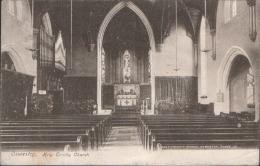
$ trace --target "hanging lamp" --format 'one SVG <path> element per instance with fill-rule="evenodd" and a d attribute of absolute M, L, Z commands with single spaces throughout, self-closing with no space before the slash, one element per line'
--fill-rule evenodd
<path fill-rule="evenodd" d="M 175 67 L 176 68 L 172 70 L 175 70 L 176 72 L 181 69 L 178 68 L 178 42 L 177 33 L 178 35 L 177 31 L 178 19 L 177 21 L 178 17 L 178 14 L 177 16 L 178 10 L 178 0 L 176 0 L 175 3 L 175 36 L 176 48 L 175 52 L 176 50 L 176 54 L 175 58 L 176 56 L 175 63 L 176 61 Z"/>
<path fill-rule="evenodd" d="M 249 38 L 254 42 L 255 42 L 257 35 L 257 29 L 256 27 L 257 23 L 256 19 L 257 21 L 256 12 L 256 0 L 247 0 L 247 3 L 249 7 Z"/>
<path fill-rule="evenodd" d="M 204 5 L 205 19 L 205 35 L 204 33 L 205 37 L 205 41 L 206 39 L 207 25 L 207 4 L 206 0 L 204 0 Z M 205 43 L 205 48 L 202 50 L 201 51 L 205 53 L 206 53 L 212 50 L 209 49 L 206 49 L 206 45 Z"/>
<path fill-rule="evenodd" d="M 162 15 L 161 19 L 161 23 L 160 30 L 161 30 L 160 35 L 160 42 L 161 43 L 157 44 L 158 49 L 157 47 L 158 51 L 158 52 L 162 52 L 163 46 L 163 24 L 164 20 L 165 6 L 165 2 L 164 0 Z"/>

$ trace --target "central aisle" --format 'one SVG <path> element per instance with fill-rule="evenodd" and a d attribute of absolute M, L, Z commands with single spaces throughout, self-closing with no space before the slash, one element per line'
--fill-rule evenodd
<path fill-rule="evenodd" d="M 112 130 L 108 138 L 106 143 L 98 151 L 78 152 L 65 152 L 71 154 L 71 157 L 42 157 L 42 154 L 38 154 L 38 157 L 34 158 L 27 156 L 22 156 L 15 158 L 13 158 L 18 156 L 12 156 L 11 153 L 3 152 L 1 154 L 1 159 L 7 161 L 12 165 L 17 164 L 17 158 L 20 165 L 28 165 L 28 163 L 35 165 L 41 164 L 42 165 L 221 165 L 258 165 L 259 161 L 259 150 L 253 149 L 227 149 L 207 150 L 203 149 L 194 151 L 194 150 L 185 149 L 181 150 L 147 151 L 143 149 L 141 142 L 138 135 L 137 127 L 131 126 L 115 126 Z M 84 154 L 80 158 L 80 155 L 75 156 L 75 154 Z"/>
<path fill-rule="evenodd" d="M 139 139 L 137 128 L 136 126 L 117 126 L 113 127 L 111 132 L 106 142 L 103 147 L 102 147 L 98 150 L 116 150 L 121 149 L 121 150 L 125 149 L 126 150 L 135 149 L 139 149 L 139 150 L 143 149 L 140 138 Z"/>

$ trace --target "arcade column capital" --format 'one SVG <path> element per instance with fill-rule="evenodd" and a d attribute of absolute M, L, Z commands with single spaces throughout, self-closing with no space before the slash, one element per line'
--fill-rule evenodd
<path fill-rule="evenodd" d="M 246 0 L 248 5 L 251 7 L 251 6 L 255 6 L 256 4 L 256 0 Z"/>
<path fill-rule="evenodd" d="M 216 29 L 211 29 L 210 31 L 210 35 L 213 37 L 217 36 L 216 35 Z"/>

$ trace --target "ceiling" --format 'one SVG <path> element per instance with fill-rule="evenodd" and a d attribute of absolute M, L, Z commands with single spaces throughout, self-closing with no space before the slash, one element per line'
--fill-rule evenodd
<path fill-rule="evenodd" d="M 139 17 L 131 10 L 127 8 L 124 8 L 115 15 L 109 23 L 104 34 L 103 45 L 104 48 L 113 48 L 117 47 L 119 48 L 123 47 L 123 49 L 136 48 L 140 47 L 145 48 L 143 47 L 149 48 L 149 39 L 147 31 L 143 23 Z"/>
<path fill-rule="evenodd" d="M 92 43 L 96 43 L 96 40 L 99 28 L 106 15 L 116 4 L 120 2 L 119 0 L 78 0 L 76 1 L 72 1 L 72 22 L 73 26 L 72 30 L 73 36 L 77 36 L 82 37 L 86 44 Z M 152 26 L 154 32 L 156 43 L 162 43 L 165 38 L 169 35 L 169 27 L 175 19 L 175 0 L 130 0 L 138 6 L 148 19 Z M 34 11 L 35 9 L 34 18 L 35 16 L 34 25 L 37 29 L 40 23 L 40 19 L 44 13 L 48 12 L 52 23 L 53 34 L 57 35 L 60 30 L 62 31 L 65 47 L 67 43 L 69 45 L 71 29 L 71 0 L 36 0 L 34 6 Z M 112 41 L 117 41 L 121 44 L 120 40 L 125 37 L 129 41 L 134 40 L 142 42 L 147 41 L 147 34 L 141 21 L 130 9 L 123 9 L 110 22 L 104 38 L 104 43 L 109 43 Z M 178 0 L 178 18 L 182 20 L 186 28 L 187 34 L 192 38 L 195 43 L 198 39 L 198 34 L 201 18 L 204 13 L 204 0 Z M 211 29 L 216 29 L 216 13 L 218 2 L 218 0 L 207 0 L 207 18 Z"/>

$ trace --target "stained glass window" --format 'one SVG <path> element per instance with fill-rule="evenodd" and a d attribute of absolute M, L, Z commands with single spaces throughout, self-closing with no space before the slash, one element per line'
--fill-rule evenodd
<path fill-rule="evenodd" d="M 237 4 L 236 0 L 234 0 L 232 4 L 232 18 L 236 16 L 237 14 Z"/>
<path fill-rule="evenodd" d="M 13 15 L 14 15 L 14 11 L 15 7 L 14 4 L 14 0 L 10 0 L 8 1 L 9 3 L 8 2 L 9 9 L 9 13 Z"/>
<path fill-rule="evenodd" d="M 132 82 L 130 80 L 131 73 L 130 68 L 131 70 L 130 66 L 131 68 L 131 63 L 130 59 L 131 61 L 131 56 L 128 50 L 126 50 L 123 55 L 123 64 L 124 62 L 123 69 L 123 81 L 124 83 L 128 83 Z"/>
<path fill-rule="evenodd" d="M 102 65 L 101 69 L 102 67 L 101 74 L 101 83 L 104 84 L 105 84 L 105 52 L 103 47 L 102 46 L 101 59 L 101 67 Z"/>
<path fill-rule="evenodd" d="M 148 54 L 148 81 L 151 82 L 151 51 L 149 51 Z"/>
<path fill-rule="evenodd" d="M 17 5 L 17 19 L 21 21 L 22 21 L 22 18 L 23 8 L 21 0 L 17 0 L 19 1 L 15 1 L 17 2 L 16 7 Z"/>
<path fill-rule="evenodd" d="M 226 0 L 224 3 L 224 19 L 225 23 L 227 23 L 233 18 L 237 15 L 237 4 L 236 0 Z"/>
<path fill-rule="evenodd" d="M 255 97 L 254 92 L 255 88 L 254 77 L 252 72 L 252 68 L 249 68 L 249 70 L 247 74 L 247 107 L 250 108 L 254 108 L 255 106 Z"/>

